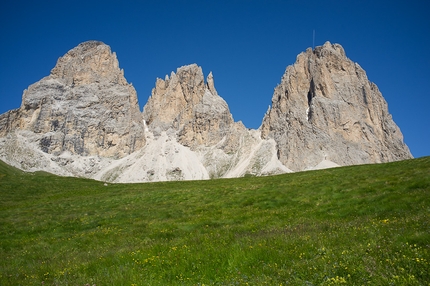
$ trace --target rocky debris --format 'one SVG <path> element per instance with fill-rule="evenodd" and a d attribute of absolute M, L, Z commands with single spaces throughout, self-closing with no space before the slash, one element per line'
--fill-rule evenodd
<path fill-rule="evenodd" d="M 334 164 L 341 165 L 387 162 L 412 158 L 410 151 L 404 143 L 402 134 L 389 113 L 387 104 L 375 84 L 368 80 L 365 72 L 358 64 L 353 62 L 346 57 L 344 50 L 339 44 L 333 44 L 326 42 L 323 46 L 317 47 L 313 50 L 309 48 L 305 52 L 298 55 L 296 63 L 287 67 L 280 84 L 276 87 L 272 99 L 272 106 L 264 117 L 261 128 L 262 138 L 273 138 L 277 144 L 277 154 L 280 161 L 287 167 L 294 171 L 304 170 L 313 166 L 317 166 L 321 161 L 330 161 Z"/>
<path fill-rule="evenodd" d="M 131 154 L 121 159 L 115 161 L 105 168 L 101 169 L 93 178 L 104 181 L 119 182 L 144 182 L 176 180 L 195 180 L 210 179 L 206 169 L 199 159 L 196 153 L 189 148 L 178 143 L 175 138 L 163 131 L 159 136 L 153 136 L 149 133 L 146 146 L 138 151 Z"/>
<path fill-rule="evenodd" d="M 272 139 L 262 140 L 260 130 L 249 130 L 246 134 L 241 137 L 240 143 L 237 148 L 235 153 L 228 154 L 226 162 L 228 167 L 226 172 L 223 175 L 223 177 L 233 178 L 234 177 L 241 177 L 246 175 L 259 176 L 271 175 L 292 172 L 280 162 L 276 156 L 276 142 Z M 218 162 L 221 157 L 219 153 L 211 158 L 207 158 L 207 167 L 215 164 L 210 162 Z"/>
<path fill-rule="evenodd" d="M 35 139 L 39 142 L 39 147 L 43 152 L 57 156 L 67 151 L 77 155 L 86 156 L 96 155 L 105 157 L 120 158 L 142 148 L 145 144 L 144 129 L 135 90 L 132 85 L 128 84 L 118 63 L 115 53 L 112 53 L 109 46 L 97 41 L 89 41 L 79 45 L 60 58 L 50 74 L 24 91 L 21 108 L 10 111 L 0 116 L 0 136 L 4 136 L 8 133 L 27 129 L 37 135 Z"/>

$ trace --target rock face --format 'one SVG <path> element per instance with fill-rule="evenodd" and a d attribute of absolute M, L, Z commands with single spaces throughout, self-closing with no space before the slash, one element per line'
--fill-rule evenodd
<path fill-rule="evenodd" d="M 158 78 L 143 112 L 140 112 L 136 93 L 132 85 L 127 83 L 117 59 L 108 46 L 100 42 L 91 41 L 80 44 L 60 58 L 50 74 L 24 91 L 21 107 L 0 115 L 0 159 L 21 169 L 31 171 L 42 170 L 61 175 L 78 176 L 113 182 L 136 182 L 178 180 L 193 180 L 250 175 L 256 176 L 356 164 L 385 162 L 406 159 L 412 157 L 388 111 L 386 102 L 374 84 L 369 82 L 362 68 L 348 59 L 341 45 L 327 43 L 323 46 L 300 54 L 295 64 L 287 68 L 280 85 L 276 87 L 272 100 L 272 106 L 265 115 L 259 130 L 249 130 L 240 122 L 235 122 L 226 102 L 217 94 L 212 73 L 205 79 L 201 68 L 194 64 L 178 68 L 163 80 Z"/>
<path fill-rule="evenodd" d="M 276 141 L 278 158 L 284 165 L 294 171 L 304 170 L 317 165 L 324 161 L 344 165 L 386 162 L 412 158 L 408 148 L 403 142 L 403 136 L 388 111 L 387 104 L 375 84 L 368 81 L 365 71 L 357 64 L 353 62 L 346 57 L 344 50 L 340 45 L 327 42 L 322 46 L 318 47 L 313 50 L 309 48 L 298 56 L 295 64 L 287 67 L 280 84 L 276 87 L 272 99 L 272 106 L 264 117 L 261 128 L 262 138 L 272 138 Z"/>
<path fill-rule="evenodd" d="M 202 69 L 196 65 L 192 64 L 178 68 L 176 74 L 172 72 L 169 79 L 167 75 L 165 80 L 157 79 L 155 88 L 152 90 L 152 94 L 144 108 L 143 115 L 147 125 L 150 130 L 156 133 L 169 130 L 175 130 L 178 134 L 178 142 L 193 149 L 199 146 L 210 146 L 216 144 L 226 137 L 226 142 L 223 148 L 227 153 L 234 150 L 239 138 L 246 130 L 243 124 L 240 122 L 235 123 L 226 102 L 219 96 L 215 88 L 212 73 L 209 74 L 205 83 Z"/>
<path fill-rule="evenodd" d="M 157 136 L 165 131 L 180 144 L 189 148 L 198 154 L 209 178 L 240 176 L 247 174 L 259 175 L 285 172 L 290 171 L 277 160 L 272 159 L 275 141 L 267 141 L 263 144 L 260 136 L 247 130 L 241 122 L 234 122 L 227 104 L 218 94 L 215 88 L 213 76 L 210 72 L 205 83 L 202 69 L 196 65 L 192 64 L 178 68 L 176 73 L 172 72 L 170 76 L 166 76 L 165 80 L 157 79 L 152 94 L 144 108 L 143 115 L 149 131 Z"/>
<path fill-rule="evenodd" d="M 89 156 L 95 155 L 104 157 L 121 158 L 143 147 L 145 143 L 144 129 L 135 90 L 132 85 L 127 83 L 122 71 L 119 67 L 115 53 L 111 52 L 110 47 L 100 42 L 91 41 L 80 44 L 60 58 L 50 74 L 24 91 L 21 107 L 0 116 L 0 135 L 4 136 L 15 131 L 29 131 L 26 136 L 34 136 L 33 141 L 37 141 L 41 150 L 46 153 L 58 156 L 66 151 L 76 155 Z"/>

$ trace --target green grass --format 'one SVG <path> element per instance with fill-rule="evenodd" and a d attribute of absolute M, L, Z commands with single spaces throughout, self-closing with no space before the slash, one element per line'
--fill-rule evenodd
<path fill-rule="evenodd" d="M 0 285 L 249 285 L 430 285 L 430 157 L 385 164 L 355 166 L 266 177 L 138 184 L 110 184 L 84 179 L 59 177 L 45 173 L 24 173 L 0 162 Z"/>

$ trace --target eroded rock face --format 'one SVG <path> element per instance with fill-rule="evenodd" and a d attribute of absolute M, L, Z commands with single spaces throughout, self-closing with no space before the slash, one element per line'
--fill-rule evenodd
<path fill-rule="evenodd" d="M 155 88 L 152 90 L 152 94 L 144 108 L 143 115 L 150 130 L 156 133 L 171 130 L 177 133 L 178 141 L 183 145 L 193 149 L 199 146 L 210 146 L 216 144 L 225 138 L 225 145 L 223 149 L 228 152 L 234 149 L 239 137 L 246 129 L 241 122 L 235 123 L 226 102 L 217 94 L 214 84 L 212 73 L 209 74 L 205 83 L 202 69 L 196 65 L 192 64 L 178 68 L 176 73 L 172 72 L 170 77 L 166 76 L 165 80 L 157 79 Z"/>
<path fill-rule="evenodd" d="M 199 157 L 199 163 L 194 165 L 202 164 L 209 178 L 232 177 L 240 177 L 246 174 L 257 175 L 277 174 L 291 171 L 278 161 L 275 154 L 275 142 L 271 140 L 262 140 L 259 131 L 246 129 L 242 123 L 234 121 L 227 104 L 218 94 L 215 88 L 212 72 L 209 74 L 205 83 L 202 69 L 196 65 L 192 64 L 178 68 L 176 73 L 171 73 L 170 77 L 166 76 L 165 80 L 157 79 L 155 87 L 144 109 L 144 117 L 149 129 L 156 137 L 166 133 L 180 144 L 189 148 Z M 187 159 L 193 157 L 188 155 Z"/>
<path fill-rule="evenodd" d="M 299 55 L 295 64 L 287 67 L 280 84 L 276 87 L 272 99 L 272 106 L 265 115 L 261 128 L 262 138 L 272 138 L 276 141 L 278 157 L 284 165 L 294 171 L 299 171 L 316 165 L 325 160 L 332 161 L 339 165 L 347 165 L 386 162 L 412 158 L 410 151 L 404 143 L 402 134 L 389 113 L 387 104 L 376 86 L 368 80 L 365 72 L 358 64 L 353 62 L 346 57 L 344 50 L 340 45 L 327 42 L 322 46 L 307 50 Z"/>
<path fill-rule="evenodd" d="M 0 115 L 0 159 L 21 169 L 30 171 L 43 170 L 60 175 L 81 176 L 105 181 L 134 182 L 176 180 L 193 180 L 250 175 L 268 175 L 308 169 L 316 169 L 346 165 L 395 161 L 412 157 L 397 126 L 388 111 L 387 104 L 376 86 L 368 80 L 362 68 L 348 59 L 341 45 L 327 43 L 323 46 L 308 50 L 298 56 L 295 64 L 288 67 L 273 95 L 272 106 L 265 115 L 259 130 L 249 130 L 240 122 L 234 122 L 227 104 L 216 92 L 212 72 L 205 79 L 201 68 L 194 64 L 181 67 L 163 80 L 158 78 L 143 112 L 140 112 L 135 89 L 125 79 L 115 54 L 103 42 L 89 41 L 81 44 L 60 58 L 50 74 L 24 91 L 21 107 Z"/>
<path fill-rule="evenodd" d="M 41 150 L 46 153 L 58 155 L 66 151 L 72 154 L 86 156 L 96 155 L 105 157 L 120 158 L 141 148 L 145 145 L 144 129 L 135 89 L 125 79 L 115 54 L 111 52 L 110 47 L 101 42 L 89 41 L 79 45 L 60 58 L 50 74 L 24 91 L 21 107 L 0 116 L 0 135 L 4 136 L 11 132 L 22 130 L 33 132 Z"/>

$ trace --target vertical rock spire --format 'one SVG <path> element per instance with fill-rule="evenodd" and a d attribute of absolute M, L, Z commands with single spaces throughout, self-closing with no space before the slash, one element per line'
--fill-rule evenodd
<path fill-rule="evenodd" d="M 144 108 L 144 117 L 147 122 L 150 129 L 156 132 L 169 130 L 170 129 L 178 133 L 178 141 L 185 146 L 194 147 L 198 145 L 210 146 L 217 143 L 227 135 L 233 135 L 229 131 L 234 126 L 234 121 L 227 104 L 217 93 L 214 84 L 212 72 L 208 75 L 206 84 L 205 84 L 202 70 L 199 66 L 194 64 L 178 68 L 176 73 L 172 73 L 169 80 L 165 80 L 157 79 L 156 86 L 153 90 L 150 98 Z"/>

